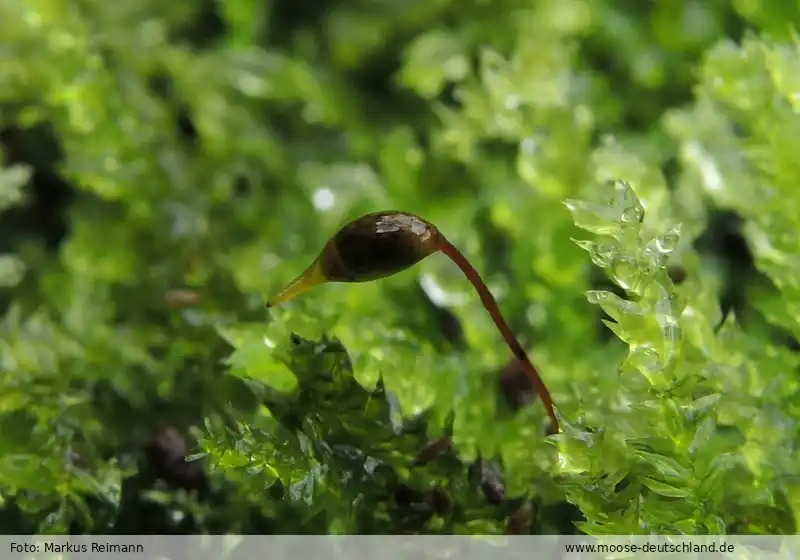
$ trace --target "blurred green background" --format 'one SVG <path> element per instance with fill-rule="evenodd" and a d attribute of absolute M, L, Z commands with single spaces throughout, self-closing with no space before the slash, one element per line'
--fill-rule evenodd
<path fill-rule="evenodd" d="M 800 336 L 800 4 L 783 0 L 426 0 L 182 0 L 0 0 L 0 314 L 0 528 L 7 533 L 560 533 L 795 533 L 800 523 L 798 340 Z M 553 393 L 562 421 L 562 434 L 545 438 L 546 417 L 468 281 L 439 254 L 402 273 L 374 283 L 323 286 L 276 310 L 265 310 L 265 299 L 306 268 L 342 223 L 384 208 L 414 212 L 433 222 L 478 268 Z"/>

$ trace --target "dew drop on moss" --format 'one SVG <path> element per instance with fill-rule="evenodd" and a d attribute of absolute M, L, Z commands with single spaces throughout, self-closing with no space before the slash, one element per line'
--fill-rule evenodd
<path fill-rule="evenodd" d="M 612 275 L 614 280 L 619 286 L 628 291 L 637 291 L 641 280 L 640 276 L 641 272 L 636 262 L 630 258 L 623 258 L 615 261 L 612 270 Z"/>
<path fill-rule="evenodd" d="M 621 217 L 622 222 L 629 224 L 639 224 L 643 221 L 644 215 L 644 210 L 640 203 L 637 203 L 631 206 L 627 207 L 622 210 Z"/>
<path fill-rule="evenodd" d="M 680 226 L 675 226 L 662 235 L 656 238 L 656 247 L 662 254 L 668 254 L 674 251 L 680 239 Z"/>
<path fill-rule="evenodd" d="M 588 241 L 574 241 L 578 246 L 589 252 L 592 262 L 597 266 L 601 268 L 609 268 L 613 263 L 615 256 L 618 252 L 618 248 L 616 243 L 611 243 L 605 242 L 599 243 Z"/>
<path fill-rule="evenodd" d="M 620 220 L 626 224 L 640 224 L 644 218 L 644 207 L 630 184 L 624 181 L 614 181 L 615 195 L 613 203 L 620 211 Z"/>

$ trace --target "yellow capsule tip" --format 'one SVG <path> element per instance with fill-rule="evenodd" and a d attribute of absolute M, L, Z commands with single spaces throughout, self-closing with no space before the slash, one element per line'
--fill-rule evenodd
<path fill-rule="evenodd" d="M 267 308 L 277 307 L 282 304 L 287 302 L 308 291 L 314 287 L 329 281 L 324 275 L 318 262 L 315 262 L 302 274 L 289 283 L 284 289 L 274 296 L 269 299 L 266 304 Z"/>

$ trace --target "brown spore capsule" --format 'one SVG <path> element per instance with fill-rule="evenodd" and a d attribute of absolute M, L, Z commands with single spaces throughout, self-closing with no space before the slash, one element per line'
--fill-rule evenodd
<path fill-rule="evenodd" d="M 360 282 L 376 280 L 398 273 L 416 264 L 424 258 L 437 251 L 439 234 L 435 226 L 416 216 L 406 213 L 389 211 L 369 214 L 347 224 L 330 240 L 320 256 L 323 274 L 330 282 Z"/>
<path fill-rule="evenodd" d="M 269 300 L 266 307 L 273 307 L 286 302 L 317 285 L 333 282 L 365 282 L 387 277 L 407 269 L 438 250 L 440 235 L 436 227 L 418 216 L 398 211 L 382 211 L 363 216 L 346 224 L 330 239 L 312 265 L 277 295 Z"/>

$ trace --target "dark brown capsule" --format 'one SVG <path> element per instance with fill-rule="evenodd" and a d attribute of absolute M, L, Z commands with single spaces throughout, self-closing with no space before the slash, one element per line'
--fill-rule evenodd
<path fill-rule="evenodd" d="M 417 503 L 424 503 L 426 498 L 425 493 L 415 489 L 404 483 L 402 483 L 396 487 L 394 491 L 394 499 L 397 504 L 401 506 L 408 506 Z"/>
<path fill-rule="evenodd" d="M 426 502 L 433 509 L 435 513 L 441 517 L 445 517 L 453 510 L 454 500 L 446 490 L 440 486 L 436 486 L 426 493 Z"/>
<path fill-rule="evenodd" d="M 423 466 L 444 453 L 452 449 L 452 441 L 449 436 L 445 436 L 427 442 L 417 455 L 412 462 L 411 466 Z"/>
<path fill-rule="evenodd" d="M 494 470 L 487 470 L 484 475 L 484 479 L 481 484 L 481 489 L 489 503 L 495 505 L 502 503 L 506 496 L 505 487 L 502 477 L 499 473 Z"/>
<path fill-rule="evenodd" d="M 185 438 L 174 427 L 166 427 L 160 431 L 144 445 L 144 453 L 155 475 L 174 487 L 189 490 L 197 490 L 204 491 L 207 487 L 208 482 L 204 469 L 203 463 L 199 461 L 186 461 L 188 450 Z"/>
<path fill-rule="evenodd" d="M 529 533 L 535 514 L 535 507 L 530 501 L 526 500 L 508 519 L 506 525 L 505 534 L 510 535 L 520 535 Z"/>
<path fill-rule="evenodd" d="M 499 377 L 499 389 L 501 394 L 512 411 L 516 412 L 533 402 L 537 395 L 532 382 L 521 361 L 515 358 L 510 361 L 501 371 Z"/>
<path fill-rule="evenodd" d="M 505 498 L 505 487 L 502 475 L 496 466 L 479 457 L 476 461 L 471 464 L 468 470 L 468 477 L 472 483 L 479 485 L 484 495 L 489 503 L 495 505 L 502 503 Z"/>
<path fill-rule="evenodd" d="M 418 216 L 398 211 L 383 211 L 363 216 L 345 225 L 328 242 L 313 264 L 281 292 L 269 300 L 266 307 L 275 307 L 320 284 L 334 282 L 365 282 L 387 277 L 407 269 L 439 250 L 439 233 L 436 227 Z"/>

